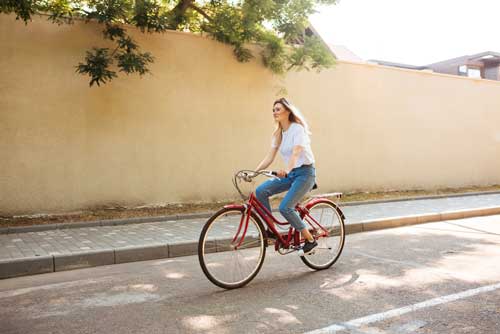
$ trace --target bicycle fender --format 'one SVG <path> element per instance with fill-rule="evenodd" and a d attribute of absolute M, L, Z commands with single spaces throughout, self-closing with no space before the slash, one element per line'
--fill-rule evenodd
<path fill-rule="evenodd" d="M 228 204 L 230 205 L 225 205 L 224 208 L 231 209 L 238 209 L 245 210 L 246 208 L 246 206 L 242 204 Z"/>

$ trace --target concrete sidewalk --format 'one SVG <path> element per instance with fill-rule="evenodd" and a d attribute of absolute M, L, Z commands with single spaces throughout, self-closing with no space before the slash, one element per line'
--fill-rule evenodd
<path fill-rule="evenodd" d="M 0 234 L 0 278 L 4 278 L 96 266 L 196 254 L 199 235 L 206 218 L 180 219 L 150 223 L 102 226 L 95 224 L 90 227 L 59 229 L 18 233 Z M 348 234 L 407 225 L 495 214 L 500 214 L 500 193 L 469 196 L 457 196 L 443 198 L 380 202 L 376 203 L 341 206 L 346 216 L 346 229 Z"/>

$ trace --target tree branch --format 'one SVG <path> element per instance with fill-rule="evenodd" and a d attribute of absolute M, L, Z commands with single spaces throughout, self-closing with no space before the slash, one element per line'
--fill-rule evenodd
<path fill-rule="evenodd" d="M 180 15 L 183 15 L 187 9 L 191 4 L 195 0 L 181 0 L 173 9 L 173 11 Z"/>
<path fill-rule="evenodd" d="M 178 4 L 172 9 L 173 19 L 173 29 L 177 30 L 178 26 L 183 22 L 184 16 L 186 11 L 189 7 L 194 1 L 195 0 L 180 0 Z"/>
<path fill-rule="evenodd" d="M 110 56 L 111 59 L 120 47 L 119 44 L 113 51 Z"/>
<path fill-rule="evenodd" d="M 204 11 L 203 10 L 192 3 L 188 6 L 199 13 L 206 19 L 211 22 L 214 20 Z"/>

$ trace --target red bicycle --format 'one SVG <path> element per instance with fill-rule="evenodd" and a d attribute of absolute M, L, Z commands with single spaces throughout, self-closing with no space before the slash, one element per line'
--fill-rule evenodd
<path fill-rule="evenodd" d="M 245 196 L 241 190 L 238 183 L 243 180 L 249 182 L 255 177 L 259 175 L 270 177 L 276 177 L 276 172 L 243 170 L 236 173 L 233 179 L 233 184 L 246 203 L 240 204 L 227 205 L 213 215 L 206 223 L 203 228 L 199 239 L 198 254 L 201 267 L 207 278 L 217 286 L 227 289 L 239 288 L 247 284 L 257 275 L 263 264 L 268 244 L 274 242 L 275 251 L 283 255 L 294 252 L 298 253 L 304 263 L 312 269 L 321 270 L 331 267 L 338 259 L 343 249 L 345 238 L 344 215 L 337 204 L 327 197 L 341 198 L 341 193 L 332 193 L 313 196 L 303 204 L 297 204 L 296 209 L 319 244 L 310 254 L 304 254 L 301 249 L 301 245 L 304 241 L 301 237 L 300 232 L 289 226 L 287 233 L 280 233 L 277 229 L 290 224 L 278 221 L 269 210 L 258 201 L 253 192 L 249 196 Z M 268 239 L 262 221 L 276 236 L 277 240 Z"/>

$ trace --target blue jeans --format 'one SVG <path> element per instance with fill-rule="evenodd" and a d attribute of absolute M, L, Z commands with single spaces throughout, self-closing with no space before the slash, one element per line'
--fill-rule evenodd
<path fill-rule="evenodd" d="M 276 179 L 270 179 L 258 186 L 255 192 L 257 198 L 270 212 L 271 210 L 269 199 L 270 196 L 289 190 L 282 201 L 279 207 L 279 211 L 285 218 L 296 230 L 301 231 L 307 227 L 298 214 L 295 209 L 296 204 L 311 190 L 315 183 L 315 168 L 311 165 L 307 166 L 303 166 L 295 168 L 284 178 Z"/>

